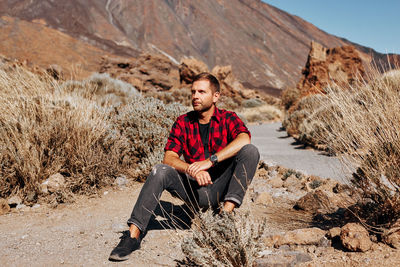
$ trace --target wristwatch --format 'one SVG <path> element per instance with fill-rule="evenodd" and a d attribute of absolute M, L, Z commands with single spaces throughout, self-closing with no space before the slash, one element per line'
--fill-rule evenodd
<path fill-rule="evenodd" d="M 214 154 L 210 156 L 210 161 L 211 161 L 213 166 L 217 164 L 218 162 L 218 158 L 216 154 Z"/>

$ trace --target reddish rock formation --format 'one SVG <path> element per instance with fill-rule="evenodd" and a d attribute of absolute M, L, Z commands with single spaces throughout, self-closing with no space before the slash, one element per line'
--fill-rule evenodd
<path fill-rule="evenodd" d="M 135 86 L 137 90 L 146 92 L 151 90 L 162 91 L 168 90 L 174 87 L 179 87 L 179 80 L 178 67 L 165 56 L 160 54 L 153 54 L 145 53 L 140 55 L 138 59 L 132 59 L 115 58 L 103 57 L 100 66 L 99 73 L 107 72 L 113 77 L 130 83 Z"/>
<path fill-rule="evenodd" d="M 365 73 L 362 60 L 359 55 L 359 52 L 352 46 L 346 46 L 329 49 L 315 42 L 312 42 L 310 51 L 305 68 L 302 71 L 302 77 L 297 86 L 300 91 L 301 97 L 311 94 L 320 93 L 322 89 L 328 85 L 332 81 L 339 84 L 343 82 L 351 84 L 357 74 L 363 76 Z"/>

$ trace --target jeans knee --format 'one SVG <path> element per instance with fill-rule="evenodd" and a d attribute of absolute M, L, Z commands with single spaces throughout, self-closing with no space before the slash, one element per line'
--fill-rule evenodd
<path fill-rule="evenodd" d="M 247 158 L 248 159 L 254 160 L 258 162 L 260 158 L 260 154 L 258 149 L 255 145 L 251 144 L 246 144 L 248 145 L 243 146 L 239 152 L 238 154 L 243 157 Z"/>
<path fill-rule="evenodd" d="M 148 177 L 150 180 L 164 184 L 168 179 L 169 176 L 175 174 L 176 170 L 170 166 L 165 164 L 158 164 L 153 167 L 149 176 Z"/>

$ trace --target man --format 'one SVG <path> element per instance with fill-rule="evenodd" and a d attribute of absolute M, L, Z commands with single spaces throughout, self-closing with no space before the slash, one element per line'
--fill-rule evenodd
<path fill-rule="evenodd" d="M 193 207 L 217 207 L 219 203 L 223 201 L 223 211 L 228 212 L 241 205 L 245 192 L 255 173 L 259 159 L 258 149 L 250 143 L 250 133 L 244 124 L 235 113 L 218 109 L 216 104 L 220 96 L 220 86 L 218 81 L 212 74 L 202 73 L 195 77 L 191 90 L 193 111 L 178 117 L 172 128 L 166 145 L 163 163 L 155 166 L 143 186 L 128 222 L 129 227 L 129 233 L 125 234 L 117 246 L 111 253 L 109 260 L 126 260 L 131 252 L 140 248 L 141 239 L 146 229 L 152 214 L 159 202 L 162 192 L 166 190 L 179 197 Z M 183 153 L 184 161 L 180 157 Z"/>

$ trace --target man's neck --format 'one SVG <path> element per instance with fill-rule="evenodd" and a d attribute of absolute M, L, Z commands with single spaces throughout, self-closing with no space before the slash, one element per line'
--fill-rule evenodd
<path fill-rule="evenodd" d="M 204 124 L 205 124 L 209 123 L 211 118 L 214 113 L 216 107 L 214 106 L 216 105 L 212 105 L 212 106 L 209 110 L 200 112 L 198 112 L 198 115 L 199 123 Z"/>

